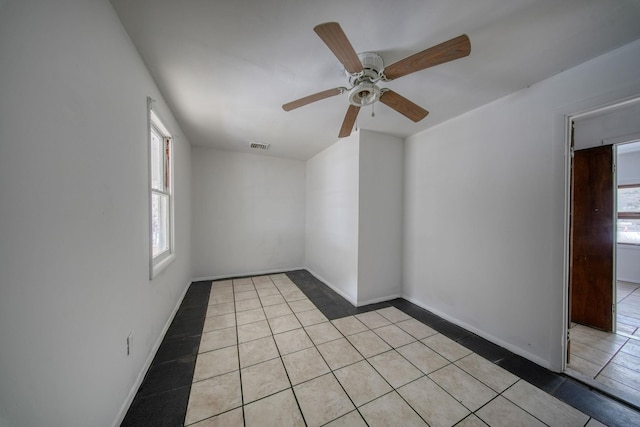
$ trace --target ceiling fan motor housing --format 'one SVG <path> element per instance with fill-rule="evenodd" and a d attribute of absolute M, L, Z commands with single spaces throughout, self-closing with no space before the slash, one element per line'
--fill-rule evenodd
<path fill-rule="evenodd" d="M 378 54 L 371 52 L 357 54 L 363 66 L 363 72 L 354 75 L 347 73 L 350 82 L 353 87 L 349 91 L 348 99 L 351 105 L 360 107 L 372 104 L 381 98 L 381 90 L 376 84 L 383 76 L 382 72 L 384 68 L 383 60 Z"/>

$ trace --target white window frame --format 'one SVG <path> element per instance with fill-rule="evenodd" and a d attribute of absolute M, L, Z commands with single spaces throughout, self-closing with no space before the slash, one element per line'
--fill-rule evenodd
<path fill-rule="evenodd" d="M 148 159 L 148 175 L 149 231 L 149 271 L 150 279 L 154 278 L 175 259 L 174 238 L 174 207 L 173 166 L 173 142 L 170 131 L 165 127 L 162 121 L 154 110 L 152 105 L 154 101 L 148 97 L 148 133 L 147 137 Z M 168 198 L 168 237 L 168 249 L 154 256 L 153 249 L 153 204 L 152 202 L 154 194 L 161 194 Z M 162 137 L 164 142 L 163 155 L 163 162 L 168 171 L 165 175 L 168 182 L 165 182 L 164 191 L 158 190 L 153 188 L 152 177 L 152 154 L 151 141 L 152 129 Z"/>

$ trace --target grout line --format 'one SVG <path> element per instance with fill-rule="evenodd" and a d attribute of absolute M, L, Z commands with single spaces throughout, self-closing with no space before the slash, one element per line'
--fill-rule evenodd
<path fill-rule="evenodd" d="M 618 349 L 601 368 L 598 371 L 594 377 L 594 380 L 601 374 L 608 365 L 612 363 L 613 359 L 617 356 L 617 354 L 621 352 L 622 348 L 627 344 L 628 341 L 621 345 Z"/>
<path fill-rule="evenodd" d="M 236 343 L 236 347 L 238 368 L 239 382 L 241 402 L 241 406 L 243 421 L 243 425 L 246 427 L 246 422 L 245 405 L 243 388 L 242 375 L 242 369 L 240 361 L 240 346 L 238 328 L 239 326 L 237 320 L 237 311 L 235 295 L 235 288 L 231 280 L 231 286 L 233 298 L 234 318 L 235 323 Z"/>
<path fill-rule="evenodd" d="M 470 349 L 471 353 L 463 356 L 459 358 L 454 361 L 452 361 L 445 357 L 436 350 L 430 347 L 420 340 L 412 336 L 414 335 L 408 334 L 415 340 L 402 346 L 398 347 L 399 348 L 419 342 L 420 343 L 442 357 L 447 361 L 447 365 L 433 371 L 429 374 L 426 374 L 399 352 L 398 352 L 396 348 L 390 344 L 375 332 L 375 329 L 370 328 L 369 326 L 365 325 L 367 327 L 367 331 L 373 332 L 375 336 L 387 344 L 391 347 L 390 349 L 378 354 L 371 356 L 372 357 L 376 357 L 381 354 L 390 353 L 388 352 L 394 351 L 398 354 L 412 366 L 419 370 L 421 375 L 417 378 L 413 380 L 406 384 L 404 384 L 398 388 L 404 387 L 406 385 L 425 377 L 434 382 L 437 386 L 454 399 L 458 402 L 462 403 L 452 395 L 439 384 L 430 378 L 429 375 L 451 365 L 453 365 L 467 374 L 477 381 L 485 386 L 497 395 L 481 406 L 475 411 L 471 411 L 470 409 L 463 405 L 470 413 L 470 414 L 464 417 L 463 420 L 467 418 L 472 414 L 474 414 L 484 407 L 497 398 L 497 396 L 501 396 L 535 418 L 538 419 L 537 417 L 516 403 L 510 400 L 503 396 L 506 391 L 510 389 L 519 381 L 527 381 L 517 375 L 515 376 L 519 379 L 514 383 L 509 386 L 501 392 L 495 390 L 470 373 L 458 366 L 456 362 L 472 354 L 476 354 L 494 365 L 500 367 L 500 366 L 478 353 Z M 319 352 L 318 345 L 315 341 L 311 339 L 312 347 L 308 348 L 314 348 L 320 355 L 322 359 L 329 369 L 329 372 L 327 373 L 305 381 L 299 384 L 303 384 L 307 382 L 318 378 L 324 375 L 331 373 L 333 377 L 338 383 L 348 398 L 351 403 L 356 409 L 363 420 L 367 423 L 359 409 L 355 404 L 340 382 L 335 375 L 335 371 L 345 368 L 354 364 L 362 361 L 366 361 L 369 365 L 391 388 L 389 392 L 377 397 L 374 399 L 359 406 L 361 407 L 367 404 L 388 394 L 395 391 L 420 418 L 423 419 L 420 415 L 404 398 L 401 394 L 397 392 L 397 388 L 393 387 L 383 375 L 378 372 L 378 371 L 361 352 L 352 344 L 346 335 L 336 328 L 340 334 L 341 337 L 336 339 L 340 339 L 344 338 L 356 351 L 363 359 L 353 363 L 346 365 L 334 370 L 328 364 L 326 359 L 320 351 Z M 258 297 L 263 314 L 265 314 L 265 319 L 271 333 L 271 337 L 274 342 L 277 351 L 282 364 L 285 370 L 285 374 L 286 374 L 297 405 L 304 422 L 307 424 L 299 402 L 297 396 L 293 390 L 293 385 L 290 377 L 283 360 L 283 355 L 275 342 L 275 335 L 272 328 L 268 318 L 266 318 L 266 313 L 264 313 L 264 307 L 262 304 L 262 300 L 256 288 L 254 282 L 254 289 Z M 242 369 L 240 366 L 240 344 L 238 334 L 238 330 L 237 317 L 236 320 L 236 327 L 237 349 L 238 365 L 240 373 L 240 387 L 242 399 L 242 403 L 243 417 L 246 426 L 246 418 L 244 418 L 244 394 L 242 391 L 242 380 L 241 373 Z M 312 298 L 307 295 L 300 286 L 295 283 L 291 278 L 286 275 L 290 282 L 292 282 L 297 289 L 304 294 L 307 299 L 310 300 L 314 307 L 320 311 L 327 319 L 329 324 L 335 327 L 332 321 L 337 319 L 332 319 L 327 316 L 320 307 L 316 306 Z M 306 327 L 311 327 L 321 323 L 327 323 L 325 322 L 315 323 L 315 324 L 304 326 L 297 315 L 302 312 L 295 313 L 291 310 L 293 314 L 295 319 L 300 323 L 302 330 L 306 332 Z M 235 290 L 232 283 L 232 292 L 234 296 L 234 317 L 237 313 L 236 308 L 235 294 Z M 566 404 L 568 404 L 562 400 L 557 398 L 552 394 L 544 390 L 540 389 L 541 391 L 558 400 Z M 457 342 L 460 340 L 455 340 L 440 332 L 436 330 L 432 327 L 436 332 L 442 335 L 442 336 L 455 342 Z M 616 352 L 611 359 L 616 356 L 629 341 L 627 340 Z M 271 283 L 275 286 L 278 291 L 280 296 L 284 297 L 279 287 L 271 279 Z M 374 310 L 376 309 L 370 310 L 364 310 L 359 312 L 355 312 L 351 315 L 360 314 Z M 416 318 L 410 315 L 410 317 L 431 328 L 431 326 Z M 255 401 L 262 400 L 282 391 L 282 390 L 276 392 Z M 290 302 L 294 302 L 299 300 L 289 301 L 288 302 L 285 298 L 285 302 L 290 309 L 291 309 Z M 401 308 L 395 307 L 397 309 L 401 311 L 407 315 L 406 311 Z M 288 354 L 293 354 L 306 349 L 301 349 Z M 338 417 L 337 419 L 352 412 L 350 411 Z M 626 337 L 632 339 L 640 339 L 640 337 Z M 396 323 L 390 321 L 390 324 L 397 326 Z M 612 363 L 610 359 L 609 361 L 605 366 L 606 367 L 610 363 Z M 599 375 L 604 367 L 595 375 Z M 326 342 L 332 342 L 336 340 L 334 340 L 330 340 Z M 285 331 L 281 333 L 291 332 L 289 331 Z M 393 305 L 389 305 L 389 307 L 394 307 Z M 275 317 L 281 317 L 280 315 Z M 409 333 L 403 330 L 407 334 Z M 321 343 L 325 345 L 325 342 Z M 273 358 L 268 360 L 274 360 Z M 226 411 L 222 413 L 230 412 Z M 467 338 L 464 337 L 460 339 Z M 214 416 L 221 415 L 218 414 Z M 347 315 L 346 317 L 351 316 Z M 262 361 L 261 363 L 266 362 Z M 463 345 L 465 348 L 467 347 Z M 583 413 L 585 412 L 579 411 Z M 195 370 L 195 363 L 194 368 Z M 206 318 L 206 312 L 205 315 Z"/>

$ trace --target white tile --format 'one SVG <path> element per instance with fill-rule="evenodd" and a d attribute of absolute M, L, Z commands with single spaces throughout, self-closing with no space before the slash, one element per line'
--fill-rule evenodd
<path fill-rule="evenodd" d="M 234 285 L 233 287 L 234 293 L 238 294 L 243 292 L 254 291 L 255 289 L 254 285 L 252 284 L 243 284 L 239 285 Z"/>
<path fill-rule="evenodd" d="M 270 276 L 268 275 L 264 275 L 260 276 L 254 276 L 251 278 L 253 283 L 255 284 L 260 283 L 272 283 L 272 280 Z"/>
<path fill-rule="evenodd" d="M 391 392 L 363 406 L 359 409 L 362 415 L 370 427 L 387 426 L 420 427 L 427 425 L 413 409 L 395 392 Z"/>
<path fill-rule="evenodd" d="M 210 296 L 208 304 L 211 305 L 219 304 L 224 303 L 233 303 L 234 301 L 234 297 L 233 293 L 217 293 Z"/>
<path fill-rule="evenodd" d="M 339 418 L 355 409 L 351 401 L 333 375 L 330 373 L 325 375 L 295 386 L 294 391 L 307 424 L 311 427 L 319 426 Z"/>
<path fill-rule="evenodd" d="M 361 332 L 367 331 L 369 329 L 354 316 L 348 316 L 340 319 L 332 320 L 333 325 L 345 336 L 352 335 Z"/>
<path fill-rule="evenodd" d="M 392 350 L 367 359 L 376 370 L 395 388 L 397 388 L 414 380 L 423 375 L 423 373 L 410 363 L 395 350 Z"/>
<path fill-rule="evenodd" d="M 309 300 L 307 299 L 299 299 L 301 300 L 297 300 L 288 302 L 289 305 L 291 309 L 294 313 L 296 313 L 309 310 L 316 309 L 315 305 Z"/>
<path fill-rule="evenodd" d="M 286 303 L 285 299 L 280 295 L 271 295 L 269 296 L 261 296 L 260 299 L 264 307 L 278 304 L 282 304 Z"/>
<path fill-rule="evenodd" d="M 391 322 L 376 312 L 372 311 L 355 315 L 355 317 L 367 326 L 368 328 L 373 329 L 377 328 L 391 324 Z"/>
<path fill-rule="evenodd" d="M 232 287 L 232 280 L 228 279 L 230 280 L 223 280 L 213 281 L 212 284 L 212 290 L 218 288 Z"/>
<path fill-rule="evenodd" d="M 281 316 L 268 319 L 269 324 L 273 333 L 276 334 L 296 329 L 303 327 L 302 326 L 297 319 L 293 313 L 289 315 Z"/>
<path fill-rule="evenodd" d="M 234 297 L 235 301 L 239 301 L 249 299 L 253 299 L 258 298 L 258 293 L 254 290 L 248 290 L 250 291 L 240 292 L 236 292 L 234 293 Z"/>
<path fill-rule="evenodd" d="M 288 303 L 300 300 L 305 300 L 307 299 L 306 295 L 302 292 L 298 290 L 286 290 L 282 292 L 283 299 L 284 298 Z"/>
<path fill-rule="evenodd" d="M 466 418 L 456 425 L 456 427 L 487 427 L 487 424 L 485 423 L 476 416 L 473 413 L 466 417 Z"/>
<path fill-rule="evenodd" d="M 395 307 L 387 307 L 387 308 L 376 310 L 376 312 L 380 314 L 388 320 L 395 323 L 412 319 L 412 317 L 400 310 Z"/>
<path fill-rule="evenodd" d="M 368 362 L 364 360 L 335 371 L 334 374 L 356 406 L 358 407 L 371 401 L 391 391 L 392 387 L 378 374 Z"/>
<path fill-rule="evenodd" d="M 304 329 L 301 328 L 274 335 L 275 340 L 281 355 L 284 355 L 311 347 L 314 345 Z"/>
<path fill-rule="evenodd" d="M 185 426 L 241 406 L 242 402 L 239 371 L 234 371 L 227 374 L 218 376 L 200 382 L 192 383 L 185 419 Z"/>
<path fill-rule="evenodd" d="M 502 395 L 540 420 L 549 425 L 566 426 L 585 425 L 590 417 L 523 380 L 519 381 L 503 393 Z"/>
<path fill-rule="evenodd" d="M 631 396 L 637 396 L 639 391 L 620 382 L 602 375 L 598 375 L 596 379 L 597 382 L 614 389 L 619 392 L 625 393 Z"/>
<path fill-rule="evenodd" d="M 309 380 L 320 376 L 330 372 L 329 368 L 315 347 L 311 347 L 297 352 L 288 354 L 281 358 L 284 364 L 292 385 L 296 385 Z"/>
<path fill-rule="evenodd" d="M 283 365 L 281 359 L 278 358 L 245 368 L 241 369 L 241 374 L 243 401 L 246 403 L 254 401 L 286 389 L 290 387 L 289 381 Z"/>
<path fill-rule="evenodd" d="M 408 334 L 398 327 L 394 325 L 390 325 L 379 328 L 372 330 L 387 343 L 394 348 L 400 347 L 415 341 L 415 338 Z"/>
<path fill-rule="evenodd" d="M 422 342 L 447 359 L 451 361 L 455 361 L 463 357 L 472 353 L 470 350 L 441 334 L 436 334 L 422 340 Z"/>
<path fill-rule="evenodd" d="M 612 355 L 611 353 L 603 351 L 580 342 L 572 340 L 571 343 L 571 356 L 576 356 L 597 366 L 602 367 L 611 359 Z"/>
<path fill-rule="evenodd" d="M 428 374 L 449 364 L 450 362 L 428 347 L 420 342 L 415 342 L 408 345 L 395 349 L 403 356 L 424 373 Z"/>
<path fill-rule="evenodd" d="M 452 397 L 438 386 L 432 381 L 426 377 L 421 378 L 398 389 L 398 393 L 416 410 L 429 425 L 434 426 L 452 426 L 467 416 L 470 412 Z"/>
<path fill-rule="evenodd" d="M 391 347 L 373 332 L 369 330 L 348 336 L 346 337 L 354 347 L 366 358 L 368 358 L 391 349 Z"/>
<path fill-rule="evenodd" d="M 207 306 L 207 310 L 206 317 L 221 315 L 226 314 L 231 314 L 235 312 L 234 302 L 226 302 L 228 303 L 215 304 Z M 235 316 L 234 319 L 235 322 Z"/>
<path fill-rule="evenodd" d="M 325 425 L 325 427 L 367 427 L 367 425 L 357 410 L 349 413 Z"/>
<path fill-rule="evenodd" d="M 455 362 L 459 367 L 497 392 L 500 393 L 516 382 L 519 378 L 495 364 L 474 353 L 473 353 Z"/>
<path fill-rule="evenodd" d="M 329 322 L 321 323 L 305 327 L 306 332 L 315 344 L 319 345 L 325 342 L 331 341 L 337 339 L 342 338 L 342 334 Z"/>
<path fill-rule="evenodd" d="M 288 305 L 289 304 L 280 304 L 268 306 L 263 308 L 265 314 L 268 319 L 281 316 L 293 314 Z"/>
<path fill-rule="evenodd" d="M 482 408 L 475 414 L 491 427 L 506 427 L 521 426 L 542 427 L 546 425 L 538 420 L 518 406 L 501 396 L 498 396 Z"/>
<path fill-rule="evenodd" d="M 242 325 L 237 327 L 238 339 L 240 343 L 249 341 L 265 337 L 271 335 L 271 330 L 268 325 L 267 321 L 258 321 L 260 322 L 249 323 L 251 324 Z"/>
<path fill-rule="evenodd" d="M 267 296 L 280 295 L 280 291 L 273 285 L 266 285 L 260 286 L 256 285 L 256 290 L 260 298 L 267 297 Z"/>
<path fill-rule="evenodd" d="M 239 369 L 238 358 L 237 346 L 235 346 L 225 348 L 204 353 L 200 353 L 197 358 L 193 378 L 194 382 L 199 381 Z"/>
<path fill-rule="evenodd" d="M 317 308 L 312 310 L 305 311 L 296 313 L 298 319 L 303 326 L 308 326 L 329 321 Z"/>
<path fill-rule="evenodd" d="M 257 308 L 245 311 L 236 312 L 236 321 L 238 326 L 259 321 L 266 319 L 264 312 L 261 308 Z"/>
<path fill-rule="evenodd" d="M 570 358 L 570 363 L 567 364 L 567 368 L 577 372 L 585 376 L 590 378 L 594 378 L 602 368 L 603 366 L 589 361 L 582 358 L 572 352 Z"/>
<path fill-rule="evenodd" d="M 359 361 L 363 359 L 362 355 L 344 338 L 339 339 L 318 345 L 318 349 L 331 369 L 335 370 Z"/>
<path fill-rule="evenodd" d="M 450 394 L 472 412 L 478 409 L 495 397 L 497 393 L 455 365 L 451 364 L 430 374 L 429 378 Z"/>
<path fill-rule="evenodd" d="M 238 301 L 236 301 L 235 306 L 235 308 L 237 312 L 250 310 L 254 309 L 261 308 L 261 304 L 259 299 L 255 298 L 256 299 L 250 299 Z"/>
<path fill-rule="evenodd" d="M 244 421 L 243 412 L 242 408 L 237 408 L 230 411 L 222 413 L 218 415 L 193 424 L 190 424 L 189 427 L 244 427 Z"/>
<path fill-rule="evenodd" d="M 399 327 L 411 335 L 415 338 L 419 340 L 429 337 L 429 336 L 437 334 L 435 330 L 415 319 L 412 319 L 404 321 L 395 324 Z"/>
<path fill-rule="evenodd" d="M 236 327 L 223 329 L 207 332 L 202 334 L 198 352 L 202 353 L 230 346 L 237 344 Z"/>
<path fill-rule="evenodd" d="M 244 407 L 246 419 L 246 427 L 262 427 L 266 426 L 289 427 L 304 427 L 305 424 L 292 391 L 289 387 L 285 390 L 249 404 Z"/>
<path fill-rule="evenodd" d="M 600 373 L 597 378 L 604 377 L 610 378 L 636 390 L 638 394 L 640 392 L 640 372 L 635 371 L 624 366 L 613 363 L 609 363 Z"/>
<path fill-rule="evenodd" d="M 220 329 L 224 329 L 236 326 L 235 314 L 230 312 L 229 314 L 217 315 L 206 317 L 203 328 L 203 332 L 207 332 Z"/>
<path fill-rule="evenodd" d="M 269 336 L 259 339 L 239 344 L 238 349 L 239 349 L 240 367 L 242 368 L 276 358 L 280 356 L 274 340 L 272 336 Z"/>

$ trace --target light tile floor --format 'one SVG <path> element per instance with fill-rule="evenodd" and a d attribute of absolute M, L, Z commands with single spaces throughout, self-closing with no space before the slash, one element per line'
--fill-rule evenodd
<path fill-rule="evenodd" d="M 230 426 L 430 426 L 601 425 L 597 421 L 481 357 L 394 307 L 388 308 L 329 321 L 285 274 L 213 282 L 207 314 L 186 414 L 185 425 L 197 427 Z"/>
<path fill-rule="evenodd" d="M 617 394 L 628 400 L 640 401 L 640 344 L 640 289 L 637 285 L 625 282 L 617 282 L 617 289 L 617 334 L 608 333 L 581 325 L 575 324 L 570 328 L 571 344 L 571 353 L 570 362 L 567 366 L 567 374 L 572 375 L 578 378 L 592 380 L 594 385 L 598 386 L 611 393 Z"/>

